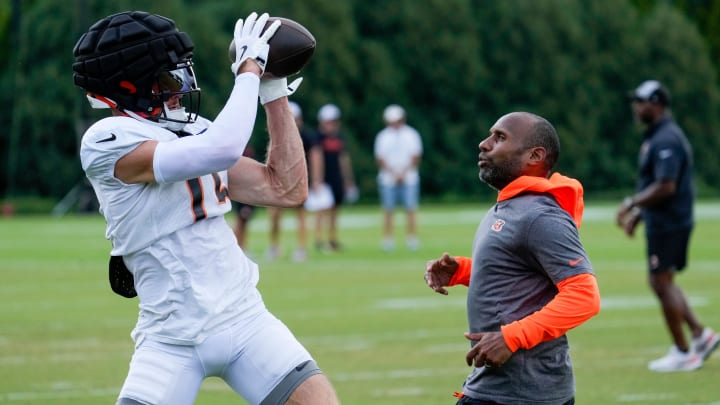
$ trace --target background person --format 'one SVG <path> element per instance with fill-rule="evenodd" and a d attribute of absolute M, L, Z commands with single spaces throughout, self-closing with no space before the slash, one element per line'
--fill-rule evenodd
<path fill-rule="evenodd" d="M 234 227 L 234 232 L 239 245 L 247 255 L 249 255 L 248 246 L 248 238 L 250 222 L 254 215 L 256 207 L 252 205 L 234 201 L 232 203 L 234 211 L 236 215 Z M 254 149 L 248 145 L 242 155 L 249 158 L 255 159 Z"/>
<path fill-rule="evenodd" d="M 574 404 L 575 382 L 566 333 L 598 313 L 600 308 L 600 295 L 592 267 L 578 234 L 584 206 L 582 185 L 576 180 L 551 172 L 559 156 L 559 139 L 553 126 L 541 116 L 523 112 L 514 112 L 501 117 L 490 129 L 490 135 L 479 144 L 479 178 L 499 191 L 497 202 L 487 213 L 477 229 L 473 244 L 472 257 L 453 257 L 445 253 L 438 259 L 428 262 L 425 274 L 426 284 L 436 292 L 448 294 L 444 287 L 459 284 L 468 285 L 467 310 L 469 329 L 465 336 L 472 344 L 465 357 L 467 364 L 476 366 L 464 383 L 458 404 Z"/>
<path fill-rule="evenodd" d="M 248 204 L 291 206 L 301 203 L 307 194 L 307 177 L 299 136 L 286 99 L 293 91 L 284 79 L 261 79 L 269 49 L 267 42 L 279 25 L 275 23 L 263 32 L 269 14 L 252 14 L 236 23 L 234 37 L 238 56 L 230 66 L 235 80 L 229 99 L 213 123 L 199 115 L 199 90 L 192 64 L 194 46 L 188 34 L 178 31 L 173 21 L 161 16 L 135 11 L 115 14 L 99 20 L 76 42 L 73 67 L 75 84 L 86 90 L 93 106 L 111 109 L 113 116 L 97 121 L 82 137 L 80 156 L 82 166 L 98 197 L 112 245 L 110 274 L 113 290 L 126 297 L 139 297 L 139 315 L 132 336 L 136 344 L 128 374 L 118 398 L 117 405 L 163 404 L 192 405 L 204 379 L 213 375 L 222 379 L 250 404 L 338 404 L 333 388 L 309 354 L 287 327 L 268 311 L 257 288 L 259 267 L 243 253 L 225 217 L 234 199 Z M 264 164 L 242 156 L 255 124 L 258 97 L 265 110 L 270 141 L 268 157 Z"/>
<path fill-rule="evenodd" d="M 407 230 L 406 237 L 407 247 L 411 250 L 417 250 L 419 246 L 419 240 L 417 234 L 417 212 L 419 196 L 420 180 L 418 169 L 423 151 L 421 138 L 417 130 L 406 124 L 406 112 L 401 106 L 393 104 L 386 107 L 383 113 L 383 117 L 386 127 L 377 134 L 374 143 L 374 154 L 379 171 L 378 176 L 378 186 L 383 212 L 383 239 L 382 246 L 384 250 L 389 251 L 394 250 L 393 219 L 395 207 L 398 201 L 402 203 L 406 213 Z"/>
<path fill-rule="evenodd" d="M 322 168 L 323 162 L 322 149 L 319 144 L 317 134 L 305 125 L 303 120 L 302 109 L 297 103 L 290 101 L 290 107 L 301 136 L 309 175 L 310 191 L 317 190 L 322 183 Z M 292 260 L 298 262 L 305 261 L 307 257 L 307 213 L 303 205 L 294 208 L 297 216 L 297 245 L 291 256 Z M 268 259 L 272 260 L 280 256 L 280 241 L 281 225 L 283 208 L 275 207 L 268 207 L 270 222 L 270 244 L 266 255 Z"/>
<path fill-rule="evenodd" d="M 694 370 L 702 366 L 704 360 L 713 352 L 720 342 L 720 336 L 709 327 L 704 327 L 694 313 L 682 290 L 674 281 L 675 275 L 686 267 L 690 236 L 694 225 L 693 208 L 695 194 L 693 181 L 693 154 L 691 146 L 684 133 L 673 119 L 669 109 L 671 93 L 657 80 L 649 80 L 640 84 L 630 95 L 633 113 L 636 119 L 646 126 L 639 155 L 638 181 L 635 194 L 624 199 L 617 212 L 617 222 L 628 236 L 632 237 L 639 222 L 644 220 L 650 286 L 660 302 L 665 322 L 674 343 L 666 355 L 647 364 L 650 370 L 660 372 Z M 685 338 L 684 325 L 689 328 L 691 336 L 690 342 Z"/>
<path fill-rule="evenodd" d="M 338 219 L 340 208 L 343 204 L 347 192 L 356 189 L 351 160 L 345 146 L 345 140 L 340 130 L 341 126 L 341 111 L 335 104 L 325 104 L 318 110 L 318 134 L 323 156 L 323 180 L 331 189 L 334 199 L 333 205 L 328 209 L 318 211 L 316 215 L 316 223 L 315 242 L 317 250 L 326 250 L 337 251 L 342 248 L 338 238 Z"/>
<path fill-rule="evenodd" d="M 249 255 L 248 246 L 248 238 L 250 222 L 254 215 L 255 210 L 255 206 L 238 202 L 233 202 L 233 209 L 236 215 L 234 227 L 234 231 L 238 244 L 243 250 L 247 254 Z"/>

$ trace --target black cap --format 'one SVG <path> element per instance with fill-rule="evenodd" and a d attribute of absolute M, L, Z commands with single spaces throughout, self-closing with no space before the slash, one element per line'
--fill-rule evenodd
<path fill-rule="evenodd" d="M 669 106 L 671 98 L 670 94 L 666 87 L 663 84 L 656 80 L 647 80 L 642 83 L 634 90 L 627 95 L 628 99 L 632 101 L 647 101 L 665 106 Z"/>

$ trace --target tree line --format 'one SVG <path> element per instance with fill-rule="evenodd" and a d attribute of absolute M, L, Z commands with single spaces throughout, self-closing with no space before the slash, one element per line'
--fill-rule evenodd
<path fill-rule="evenodd" d="M 202 91 L 202 114 L 211 118 L 220 110 L 232 86 L 227 50 L 236 19 L 256 10 L 294 19 L 307 27 L 317 38 L 316 54 L 301 74 L 306 80 L 293 97 L 303 108 L 307 125 L 316 125 L 315 113 L 323 103 L 336 103 L 343 112 L 343 131 L 348 141 L 361 194 L 369 199 L 376 195 L 376 171 L 372 148 L 375 134 L 382 128 L 381 112 L 388 103 L 399 103 L 407 109 L 409 123 L 421 132 L 425 154 L 421 165 L 422 193 L 426 199 L 460 201 L 493 194 L 477 182 L 477 146 L 499 115 L 523 109 L 547 117 L 559 131 L 562 147 L 558 170 L 583 182 L 587 195 L 615 194 L 633 188 L 641 129 L 633 120 L 625 94 L 647 78 L 663 81 L 672 93 L 674 114 L 695 148 L 697 177 L 701 192 L 711 194 L 720 190 L 720 138 L 718 134 L 718 28 L 714 28 L 720 8 L 714 2 L 622 0 L 490 0 L 260 0 L 199 2 L 195 1 L 81 0 L 66 2 L 43 0 L 15 0 L 0 4 L 0 57 L 7 62 L 0 65 L 0 117 L 4 124 L 0 134 L 0 192 L 6 200 L 27 195 L 58 199 L 84 179 L 77 155 L 80 136 L 89 123 L 107 114 L 90 110 L 82 91 L 72 84 L 72 48 L 79 37 L 95 21 L 111 13 L 133 9 L 154 12 L 171 18 L 195 41 L 195 68 Z M 261 156 L 267 139 L 262 112 L 251 143 Z"/>

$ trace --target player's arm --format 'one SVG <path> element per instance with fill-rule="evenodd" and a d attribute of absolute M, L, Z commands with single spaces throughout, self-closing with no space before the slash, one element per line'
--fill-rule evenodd
<path fill-rule="evenodd" d="M 654 163 L 653 171 L 656 176 L 655 181 L 642 190 L 632 196 L 625 198 L 621 206 L 620 211 L 629 211 L 633 208 L 637 207 L 641 208 L 650 207 L 663 202 L 674 195 L 677 191 L 677 181 L 686 153 L 683 147 L 679 144 L 675 142 L 660 144 L 654 150 Z"/>
<path fill-rule="evenodd" d="M 308 159 L 310 166 L 310 171 L 309 175 L 310 187 L 317 190 L 324 181 L 324 165 L 323 152 L 322 147 L 318 144 L 314 144 L 308 152 Z"/>
<path fill-rule="evenodd" d="M 340 156 L 340 162 L 341 172 L 346 189 L 355 185 L 355 181 L 353 172 L 352 167 L 351 159 L 347 151 L 343 151 Z"/>
<path fill-rule="evenodd" d="M 226 105 L 205 133 L 200 136 L 186 137 L 170 142 L 147 141 L 131 152 L 119 159 L 115 167 L 115 176 L 126 183 L 136 183 L 151 182 L 166 183 L 184 180 L 227 169 L 236 163 L 242 155 L 252 133 L 257 109 L 256 101 L 259 94 L 259 77 L 263 74 L 269 50 L 268 40 L 272 37 L 281 23 L 277 21 L 262 32 L 269 17 L 266 13 L 257 18 L 257 14 L 253 12 L 246 20 L 239 19 L 235 26 L 233 42 L 238 49 L 243 48 L 243 53 L 237 52 L 231 67 L 232 73 L 236 75 L 235 84 Z"/>
<path fill-rule="evenodd" d="M 267 122 L 270 138 L 268 149 L 267 159 L 265 163 L 258 162 L 251 159 L 242 159 L 228 170 L 228 188 L 231 199 L 254 205 L 289 207 L 297 206 L 303 203 L 307 197 L 308 181 L 308 176 L 302 141 L 289 106 L 287 97 L 281 97 L 264 105 L 267 115 Z"/>
<path fill-rule="evenodd" d="M 421 160 L 421 156 L 418 152 L 418 154 L 413 155 L 410 167 L 413 168 L 418 168 L 420 164 Z"/>
<path fill-rule="evenodd" d="M 164 183 L 184 180 L 227 169 L 236 163 L 241 156 L 251 136 L 257 110 L 257 101 L 260 68 L 253 61 L 249 61 L 245 66 L 242 74 L 236 78 L 235 85 L 226 105 L 204 134 L 185 137 L 168 142 L 146 141 L 120 159 L 115 166 L 115 176 L 126 183 L 149 183 L 153 182 Z"/>
<path fill-rule="evenodd" d="M 652 183 L 643 190 L 623 201 L 623 204 L 628 211 L 634 207 L 645 207 L 652 206 L 666 200 L 668 198 L 675 194 L 677 187 L 676 181 L 673 179 L 661 179 Z"/>

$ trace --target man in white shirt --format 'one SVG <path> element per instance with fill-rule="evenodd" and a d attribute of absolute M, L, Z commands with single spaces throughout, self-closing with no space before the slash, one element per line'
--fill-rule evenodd
<path fill-rule="evenodd" d="M 128 374 L 117 401 L 117 405 L 192 405 L 203 380 L 211 375 L 221 378 L 250 404 L 275 405 L 288 403 L 337 405 L 338 401 L 331 384 L 290 330 L 267 310 L 256 287 L 259 276 L 257 264 L 250 260 L 238 245 L 225 216 L 231 209 L 230 199 L 253 205 L 296 206 L 307 197 L 307 179 L 302 144 L 287 101 L 297 82 L 288 86 L 286 79 L 262 79 L 269 49 L 268 40 L 280 26 L 277 22 L 262 32 L 269 15 L 253 13 L 237 22 L 234 34 L 237 57 L 230 67 L 235 79 L 229 100 L 213 122 L 198 115 L 200 93 L 192 66 L 193 45 L 187 33 L 178 31 L 172 19 L 135 10 L 111 15 L 93 24 L 74 46 L 74 83 L 85 90 L 93 108 L 110 108 L 113 116 L 97 121 L 83 136 L 80 153 L 82 166 L 94 189 L 107 224 L 106 236 L 112 243 L 110 270 L 111 288 L 120 295 L 139 298 L 139 317 L 132 334 L 136 346 Z M 258 97 L 266 112 L 270 143 L 267 160 L 264 164 L 242 156 L 255 124 Z"/>
<path fill-rule="evenodd" d="M 419 133 L 413 128 L 406 124 L 406 112 L 401 106 L 393 104 L 386 107 L 383 116 L 386 127 L 377 134 L 374 145 L 374 155 L 379 168 L 378 179 L 378 187 L 384 216 L 382 248 L 387 251 L 394 250 L 393 223 L 394 212 L 396 204 L 402 202 L 406 213 L 407 223 L 406 244 L 411 251 L 419 248 L 419 241 L 417 233 L 417 222 L 416 215 L 418 206 L 420 181 L 418 169 L 422 154 L 422 143 Z"/>

